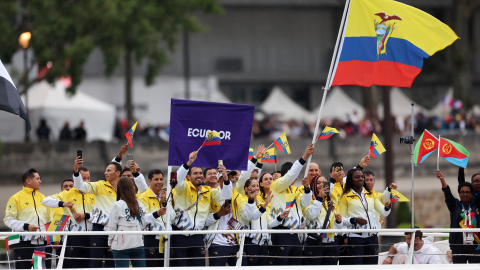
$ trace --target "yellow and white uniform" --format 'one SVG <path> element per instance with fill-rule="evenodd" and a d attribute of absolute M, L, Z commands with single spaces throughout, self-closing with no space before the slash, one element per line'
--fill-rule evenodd
<path fill-rule="evenodd" d="M 248 201 L 248 197 L 244 197 L 248 202 L 246 205 L 244 213 L 244 229 L 249 230 L 268 230 L 267 214 L 263 213 L 268 213 L 270 209 L 270 203 L 265 210 L 262 206 L 265 202 L 260 193 L 256 198 L 256 202 Z M 268 233 L 252 233 L 245 236 L 248 238 L 253 238 L 252 243 L 260 245 L 269 244 L 267 245 L 272 245 L 271 239 L 271 235 Z"/>
<path fill-rule="evenodd" d="M 272 200 L 270 204 L 271 208 L 267 215 L 268 227 L 273 228 L 280 226 L 291 229 L 296 229 L 304 227 L 304 222 L 305 222 L 302 211 L 302 207 L 305 207 L 311 204 L 311 194 L 302 194 L 298 192 L 296 187 L 291 187 L 292 184 L 298 176 L 305 162 L 302 158 L 298 159 L 287 173 L 273 182 L 270 188 L 273 196 Z M 281 221 L 277 220 L 282 212 L 286 209 L 287 197 L 289 201 L 293 201 L 293 206 L 288 216 Z"/>
<path fill-rule="evenodd" d="M 355 229 L 379 229 L 380 225 L 375 216 L 375 211 L 386 217 L 390 214 L 390 209 L 387 210 L 376 195 L 372 192 L 367 192 L 363 187 L 361 194 L 356 193 L 353 189 L 341 197 L 338 207 L 339 212 L 343 219 L 342 223 Z M 372 235 L 372 233 L 349 233 L 348 237 L 368 237 Z M 357 218 L 359 217 L 364 218 L 368 223 L 364 225 L 360 225 L 356 223 L 352 223 L 352 218 Z"/>
<path fill-rule="evenodd" d="M 188 172 L 189 166 L 185 164 L 177 170 L 178 182 L 174 190 L 174 203 L 175 217 L 172 222 L 172 226 L 181 230 L 189 231 L 190 230 L 203 230 L 204 228 L 207 217 L 210 212 L 210 204 L 213 202 L 219 202 L 231 198 L 233 188 L 230 181 L 224 183 L 223 189 L 220 191 L 207 186 L 201 186 L 201 190 L 197 191 L 196 187 L 189 181 L 186 178 Z"/>
<path fill-rule="evenodd" d="M 328 208 L 328 203 L 320 198 L 316 198 L 311 205 L 304 209 L 304 214 L 306 218 L 306 229 L 322 229 L 326 216 Z M 332 198 L 332 202 L 334 205 L 334 209 L 332 209 L 326 229 L 341 229 L 344 224 L 335 222 L 335 214 L 338 208 L 337 204 Z M 335 241 L 335 233 L 327 233 L 325 237 L 321 238 L 323 243 L 329 243 Z M 319 238 L 321 233 L 316 233 Z"/>
<path fill-rule="evenodd" d="M 6 208 L 4 221 L 5 225 L 15 232 L 19 232 L 28 231 L 28 225 L 31 224 L 40 227 L 40 231 L 45 230 L 44 224 L 45 224 L 49 221 L 50 209 L 46 207 L 41 203 L 45 196 L 33 188 L 23 187 L 23 189 L 9 198 Z M 21 236 L 20 241 L 32 241 L 32 244 L 43 244 L 44 235 L 37 235 L 33 236 Z"/>
<path fill-rule="evenodd" d="M 91 218 L 92 224 L 97 224 L 105 226 L 108 224 L 109 219 L 109 215 L 113 205 L 117 200 L 117 194 L 115 189 L 109 182 L 104 180 L 100 180 L 96 182 L 83 182 L 81 174 L 77 173 L 78 175 L 73 174 L 74 185 L 78 190 L 84 193 L 91 194 L 95 195 L 95 205 L 91 213 Z M 107 227 L 104 227 L 104 230 L 107 230 Z"/>
<path fill-rule="evenodd" d="M 52 195 L 47 197 L 43 199 L 42 204 L 55 210 L 62 210 L 62 214 L 71 216 L 65 228 L 65 229 L 69 231 L 90 231 L 92 228 L 92 223 L 89 219 L 92 211 L 95 205 L 95 196 L 92 194 L 86 194 L 81 192 L 76 188 L 74 187 L 69 190 L 65 190 L 57 194 Z M 73 207 L 76 213 L 85 213 L 86 215 L 85 219 L 77 223 L 74 218 L 74 214 L 72 212 L 70 208 L 60 206 L 65 202 L 69 202 L 69 201 L 73 203 Z"/>
<path fill-rule="evenodd" d="M 387 187 L 382 193 L 378 192 L 372 190 L 372 191 L 375 195 L 380 201 L 384 206 L 387 202 L 390 202 L 390 192 Z M 376 219 L 379 223 L 380 221 L 382 216 L 377 212 L 375 212 Z"/>

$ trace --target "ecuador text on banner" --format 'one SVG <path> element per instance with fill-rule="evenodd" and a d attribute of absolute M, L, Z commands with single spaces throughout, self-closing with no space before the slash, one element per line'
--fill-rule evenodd
<path fill-rule="evenodd" d="M 423 65 L 423 60 L 453 43 L 458 37 L 448 26 L 430 15 L 420 10 L 402 3 L 390 0 L 351 0 L 343 31 L 330 85 L 357 85 L 366 87 L 376 85 L 410 87 L 417 75 L 421 72 Z"/>
<path fill-rule="evenodd" d="M 204 147 L 199 151 L 198 156 L 192 166 L 199 167 L 216 168 L 218 165 L 218 160 L 223 160 L 223 164 L 230 170 L 246 170 L 247 168 L 254 111 L 254 106 L 246 105 L 172 99 L 171 105 L 170 133 L 168 166 L 179 166 L 188 161 L 189 153 L 197 150 L 199 146 L 203 144 L 209 131 L 213 131 L 218 132 L 221 140 L 221 144 L 213 147 Z"/>

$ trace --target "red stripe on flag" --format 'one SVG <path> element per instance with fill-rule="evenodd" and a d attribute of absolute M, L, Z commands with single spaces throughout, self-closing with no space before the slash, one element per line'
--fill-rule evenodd
<path fill-rule="evenodd" d="M 399 63 L 398 62 L 384 61 L 373 62 L 356 60 L 350 61 L 342 61 L 338 63 L 332 86 L 339 85 L 356 85 L 366 87 L 373 85 L 386 86 L 411 87 L 413 81 L 422 69 L 412 66 Z"/>
<path fill-rule="evenodd" d="M 5 239 L 6 246 L 6 250 L 9 251 L 9 247 L 8 238 L 7 236 Z"/>
<path fill-rule="evenodd" d="M 131 148 L 133 148 L 132 139 L 132 137 L 131 137 L 129 132 L 128 131 L 125 135 L 128 142 Z"/>
<path fill-rule="evenodd" d="M 284 151 L 284 149 L 281 145 L 277 139 L 274 143 L 280 151 L 285 153 L 287 151 Z"/>
<path fill-rule="evenodd" d="M 205 142 L 201 145 L 204 146 L 219 145 L 221 145 L 221 141 L 215 141 L 211 140 L 213 141 L 203 141 Z"/>

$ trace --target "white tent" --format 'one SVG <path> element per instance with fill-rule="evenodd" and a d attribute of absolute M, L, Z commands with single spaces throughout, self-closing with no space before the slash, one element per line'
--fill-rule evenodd
<path fill-rule="evenodd" d="M 329 90 L 322 112 L 322 119 L 335 119 L 333 118 L 342 119 L 347 115 L 353 115 L 355 111 L 358 119 L 363 119 L 365 115 L 365 111 L 363 107 L 359 104 L 350 98 L 340 87 L 336 86 Z M 320 107 L 320 104 L 312 113 L 315 119 L 317 118 Z"/>
<path fill-rule="evenodd" d="M 424 113 L 426 112 L 426 109 L 419 105 L 414 102 L 409 98 L 397 87 L 393 87 L 391 90 L 390 97 L 391 111 L 391 115 L 395 117 L 405 117 L 411 115 L 411 104 L 414 103 L 415 105 L 415 113 L 421 112 Z M 383 104 L 379 104 L 377 112 L 380 119 L 383 119 L 384 115 L 384 111 Z"/>
<path fill-rule="evenodd" d="M 84 127 L 87 132 L 87 141 L 98 140 L 111 141 L 112 139 L 115 120 L 115 108 L 80 91 L 70 97 L 65 91 L 65 86 L 61 83 L 56 83 L 54 87 L 43 81 L 31 87 L 28 91 L 28 110 L 32 128 L 29 136 L 36 141 L 36 131 L 42 118 L 46 120 L 47 125 L 50 129 L 50 140 L 57 140 L 65 122 L 69 122 L 71 129 L 79 125 L 80 121 L 84 121 Z M 17 116 L 2 112 L 0 118 L 4 124 L 0 126 L 0 139 L 5 142 L 22 141 L 24 137 L 24 121 Z M 25 97 L 22 97 L 24 103 L 25 105 Z"/>
<path fill-rule="evenodd" d="M 311 113 L 307 110 L 295 102 L 282 91 L 280 87 L 277 86 L 273 88 L 270 94 L 267 98 L 260 106 L 263 111 L 268 114 L 275 114 L 279 115 L 279 119 L 283 121 L 294 120 L 302 121 L 306 119 L 311 121 Z"/>
<path fill-rule="evenodd" d="M 133 77 L 132 90 L 134 112 L 134 116 L 142 126 L 148 123 L 153 125 L 168 124 L 170 120 L 170 112 L 171 98 L 185 99 L 185 83 L 183 77 L 175 76 L 160 76 L 155 79 L 155 84 L 150 86 L 146 86 L 143 77 Z M 124 81 L 124 77 L 113 77 L 109 79 L 101 77 L 84 79 L 78 89 L 114 106 L 117 108 L 117 117 L 123 118 L 126 116 L 124 108 L 125 100 Z M 230 100 L 219 90 L 217 77 L 193 77 L 190 81 L 190 99 L 194 100 L 230 103 Z"/>

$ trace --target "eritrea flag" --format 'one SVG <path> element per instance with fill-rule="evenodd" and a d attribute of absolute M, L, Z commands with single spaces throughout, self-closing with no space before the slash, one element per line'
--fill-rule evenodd
<path fill-rule="evenodd" d="M 415 146 L 414 153 L 414 160 L 415 166 L 416 166 L 422 162 L 434 151 L 438 148 L 438 139 L 434 136 L 427 130 L 425 130 L 422 134 L 417 143 Z"/>
<path fill-rule="evenodd" d="M 469 152 L 461 145 L 457 143 L 450 140 L 444 138 L 440 138 L 439 147 L 439 157 L 441 157 L 450 162 L 456 165 L 461 167 L 466 168 L 468 161 L 469 156 Z"/>

